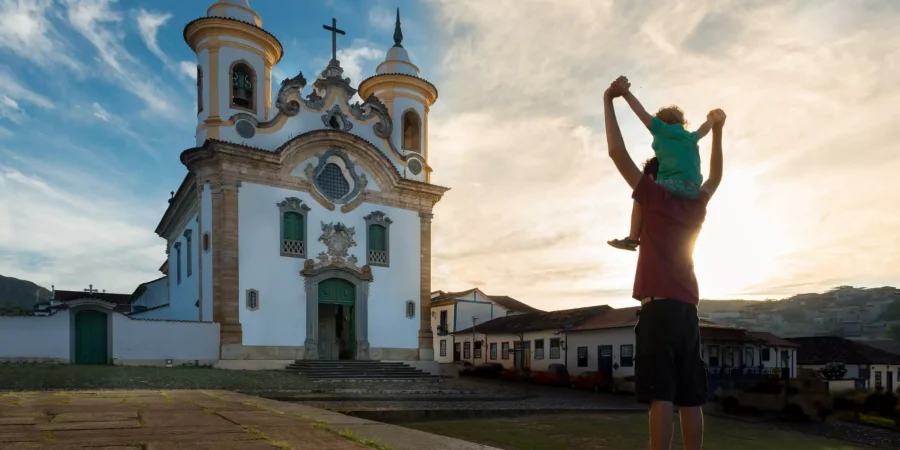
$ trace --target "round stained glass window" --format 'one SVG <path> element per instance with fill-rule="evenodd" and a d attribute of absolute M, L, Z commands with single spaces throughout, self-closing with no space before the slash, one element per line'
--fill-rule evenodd
<path fill-rule="evenodd" d="M 329 197 L 334 200 L 340 199 L 347 195 L 350 191 L 350 185 L 344 176 L 340 168 L 337 164 L 329 162 L 324 167 L 322 171 L 317 178 L 317 183 L 320 189 Z"/>

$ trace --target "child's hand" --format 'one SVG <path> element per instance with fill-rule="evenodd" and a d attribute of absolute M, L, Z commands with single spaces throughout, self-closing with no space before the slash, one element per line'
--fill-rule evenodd
<path fill-rule="evenodd" d="M 710 111 L 707 116 L 708 121 L 712 122 L 713 128 L 722 129 L 725 123 L 727 117 L 725 113 L 722 109 L 716 109 Z"/>
<path fill-rule="evenodd" d="M 611 83 L 610 87 L 606 90 L 606 94 L 609 98 L 613 98 L 621 96 L 625 94 L 629 91 L 630 85 L 626 77 L 621 76 Z"/>

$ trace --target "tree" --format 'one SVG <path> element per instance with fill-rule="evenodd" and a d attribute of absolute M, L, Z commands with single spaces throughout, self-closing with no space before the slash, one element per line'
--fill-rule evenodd
<path fill-rule="evenodd" d="M 878 320 L 883 321 L 889 321 L 896 320 L 900 319 L 900 299 L 893 301 L 883 310 L 879 316 Z"/>
<path fill-rule="evenodd" d="M 895 324 L 893 325 L 887 329 L 887 335 L 899 344 L 900 344 L 900 324 Z"/>
<path fill-rule="evenodd" d="M 842 379 L 846 375 L 847 371 L 844 364 L 839 362 L 829 362 L 824 368 L 820 370 L 820 374 L 825 378 L 829 380 L 837 380 Z"/>

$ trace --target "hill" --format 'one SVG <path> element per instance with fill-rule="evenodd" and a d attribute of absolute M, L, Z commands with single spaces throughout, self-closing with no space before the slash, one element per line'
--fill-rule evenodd
<path fill-rule="evenodd" d="M 32 282 L 4 276 L 0 275 L 0 308 L 6 309 L 9 308 L 18 308 L 31 310 L 36 301 L 36 293 L 42 299 L 48 299 L 51 295 L 50 291 Z"/>
<path fill-rule="evenodd" d="M 713 300 L 703 299 L 698 306 L 698 312 L 702 314 L 743 311 L 750 307 L 758 312 L 771 310 L 824 308 L 828 306 L 836 307 L 861 306 L 869 302 L 900 299 L 900 290 L 894 287 L 889 286 L 873 288 L 860 288 L 849 286 L 840 286 L 823 293 L 804 293 L 781 299 L 772 299 L 763 301 L 747 300 Z"/>

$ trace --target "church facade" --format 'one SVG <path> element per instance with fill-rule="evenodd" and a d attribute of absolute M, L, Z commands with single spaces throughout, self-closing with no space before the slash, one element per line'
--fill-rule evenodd
<path fill-rule="evenodd" d="M 167 275 L 165 308 L 151 307 L 132 315 L 220 323 L 220 366 L 238 368 L 280 367 L 296 359 L 330 359 L 434 361 L 430 319 L 431 231 L 432 209 L 448 189 L 430 183 L 428 156 L 428 113 L 438 94 L 434 85 L 422 78 L 403 47 L 399 13 L 392 46 L 374 74 L 357 85 L 344 76 L 333 44 L 331 61 L 311 83 L 301 73 L 283 81 L 274 93 L 270 73 L 284 53 L 278 40 L 263 29 L 261 20 L 245 0 L 222 0 L 209 7 L 206 15 L 185 25 L 184 39 L 197 55 L 197 117 L 196 146 L 180 154 L 189 173 L 173 196 L 155 232 L 167 241 L 168 260 L 162 269 Z M 341 32 L 332 21 L 333 43 Z M 362 102 L 350 100 L 357 92 Z"/>

